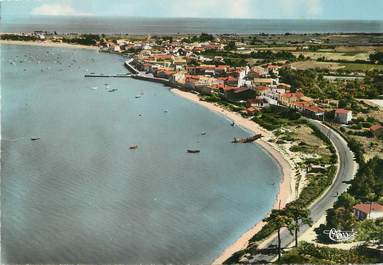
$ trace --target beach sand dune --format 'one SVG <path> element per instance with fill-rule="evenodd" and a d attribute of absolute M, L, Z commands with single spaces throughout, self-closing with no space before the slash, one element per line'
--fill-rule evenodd
<path fill-rule="evenodd" d="M 67 48 L 79 48 L 88 49 L 97 50 L 100 49 L 96 46 L 91 46 L 75 44 L 62 43 L 47 41 L 22 41 L 4 40 L 0 40 L 0 44 L 19 45 L 28 45 L 37 46 L 48 47 Z"/>

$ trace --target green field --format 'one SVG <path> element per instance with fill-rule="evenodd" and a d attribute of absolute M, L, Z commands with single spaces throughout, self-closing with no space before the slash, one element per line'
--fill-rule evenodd
<path fill-rule="evenodd" d="M 348 63 L 342 63 L 339 65 L 346 67 L 342 69 L 353 71 L 368 71 L 376 69 L 377 70 L 383 70 L 383 65 L 369 64 Z"/>

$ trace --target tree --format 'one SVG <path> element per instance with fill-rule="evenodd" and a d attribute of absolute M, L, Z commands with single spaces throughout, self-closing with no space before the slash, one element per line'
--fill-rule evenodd
<path fill-rule="evenodd" d="M 214 36 L 210 34 L 205 33 L 201 33 L 201 35 L 199 37 L 199 41 L 202 42 L 212 41 L 214 40 Z"/>
<path fill-rule="evenodd" d="M 350 194 L 346 192 L 344 192 L 339 196 L 337 201 L 335 202 L 334 207 L 337 208 L 342 207 L 349 210 L 352 210 L 352 208 L 357 202 L 357 200 Z"/>
<path fill-rule="evenodd" d="M 298 57 L 298 59 L 299 61 L 303 61 L 305 58 L 303 54 L 300 54 Z"/>
<path fill-rule="evenodd" d="M 376 62 L 380 64 L 382 64 L 383 62 L 383 52 L 377 52 L 372 54 L 371 55 L 370 53 L 369 58 L 372 63 L 376 63 Z"/>
<path fill-rule="evenodd" d="M 290 203 L 286 206 L 286 210 L 287 214 L 290 218 L 292 218 L 293 222 L 289 227 L 290 232 L 294 231 L 295 245 L 295 247 L 298 247 L 298 237 L 299 229 L 301 224 L 305 224 L 311 226 L 312 224 L 312 220 L 310 217 L 310 211 L 301 203 L 295 201 Z"/>
<path fill-rule="evenodd" d="M 344 99 L 340 99 L 342 100 L 339 100 L 338 105 L 339 108 L 346 108 L 348 104 L 348 101 Z"/>
<path fill-rule="evenodd" d="M 225 45 L 225 49 L 228 50 L 235 50 L 236 49 L 236 45 L 234 41 L 230 41 L 226 47 Z"/>
<path fill-rule="evenodd" d="M 292 220 L 293 219 L 289 216 L 288 216 L 285 210 L 277 209 L 273 209 L 269 217 L 266 218 L 262 221 L 266 222 L 270 222 L 273 226 L 277 228 L 278 242 L 278 260 L 280 260 L 281 256 L 281 239 L 280 232 L 283 227 L 287 227 L 291 224 Z"/>
<path fill-rule="evenodd" d="M 375 158 L 369 160 L 365 165 L 361 165 L 355 178 L 351 182 L 351 186 L 348 192 L 356 198 L 364 202 L 373 201 L 378 200 L 383 193 L 383 160 L 377 157 L 373 157 Z"/>

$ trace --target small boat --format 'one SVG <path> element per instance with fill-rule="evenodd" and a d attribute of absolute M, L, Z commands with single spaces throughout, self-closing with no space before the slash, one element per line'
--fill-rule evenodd
<path fill-rule="evenodd" d="M 187 153 L 200 153 L 200 150 L 194 149 L 187 149 Z"/>
<path fill-rule="evenodd" d="M 135 98 L 141 98 L 141 95 L 136 95 Z"/>
<path fill-rule="evenodd" d="M 235 123 L 233 122 L 232 121 L 231 126 L 235 126 Z"/>
<path fill-rule="evenodd" d="M 206 132 L 202 132 L 201 135 L 206 135 L 207 133 Z"/>
<path fill-rule="evenodd" d="M 114 92 L 118 90 L 118 89 L 113 88 L 113 89 L 108 90 L 108 92 Z"/>
<path fill-rule="evenodd" d="M 36 141 L 42 139 L 39 137 L 35 137 L 37 138 L 31 138 L 31 141 Z"/>
<path fill-rule="evenodd" d="M 168 113 L 168 110 L 164 110 L 165 113 Z"/>
<path fill-rule="evenodd" d="M 96 90 L 99 88 L 97 87 L 93 87 L 90 89 Z"/>
<path fill-rule="evenodd" d="M 133 145 L 129 147 L 129 149 L 134 150 L 134 149 L 138 149 L 138 145 Z"/>

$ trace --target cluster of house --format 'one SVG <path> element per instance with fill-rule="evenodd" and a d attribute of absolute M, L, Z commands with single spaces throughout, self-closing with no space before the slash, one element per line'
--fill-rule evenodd
<path fill-rule="evenodd" d="M 133 63 L 136 69 L 147 75 L 166 80 L 172 85 L 207 95 L 215 94 L 229 101 L 236 102 L 246 102 L 246 114 L 253 115 L 261 108 L 273 105 L 283 106 L 294 109 L 311 118 L 322 120 L 326 111 L 315 104 L 313 99 L 305 96 L 302 92 L 291 92 L 291 85 L 279 82 L 279 74 L 280 66 L 269 64 L 262 66 L 233 67 L 224 63 L 224 58 L 217 56 L 210 58 L 205 57 L 200 52 L 211 50 L 220 50 L 224 48 L 223 44 L 219 42 L 194 43 L 188 44 L 181 41 L 169 42 L 160 45 L 153 42 L 137 42 L 115 41 L 106 43 L 116 51 L 123 49 L 137 48 L 141 51 L 135 54 Z M 335 121 L 345 125 L 352 120 L 352 111 L 343 109 L 335 109 L 334 114 Z"/>
<path fill-rule="evenodd" d="M 53 35 L 53 33 L 46 31 L 35 31 L 31 32 L 24 32 L 15 34 L 13 35 L 24 36 L 30 37 L 31 36 L 36 37 L 40 40 L 42 40 L 42 41 L 46 39 L 46 35 L 47 36 Z"/>
<path fill-rule="evenodd" d="M 198 53 L 203 52 L 207 50 L 223 50 L 225 45 L 218 40 L 214 42 L 198 43 L 192 43 L 190 44 L 182 42 L 182 40 L 178 39 L 171 41 L 167 40 L 160 43 L 148 37 L 148 39 L 143 41 L 137 40 L 127 40 L 123 39 L 111 40 L 107 40 L 103 39 L 97 44 L 102 50 L 106 50 L 116 52 L 122 52 L 130 50 L 143 51 L 149 51 L 162 52 L 168 54 L 172 54 L 182 56 L 190 55 L 194 53 Z M 223 58 L 220 59 L 223 60 Z"/>
<path fill-rule="evenodd" d="M 121 39 L 117 40 L 102 40 L 98 43 L 97 44 L 100 48 L 101 51 L 108 51 L 120 53 L 121 52 L 127 51 L 131 49 L 137 50 L 142 49 L 148 49 L 150 46 L 147 44 L 139 42 L 129 41 Z"/>

